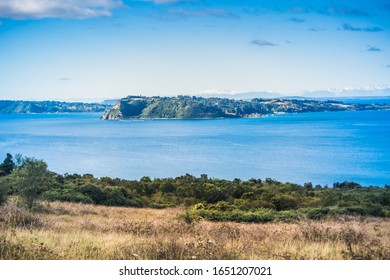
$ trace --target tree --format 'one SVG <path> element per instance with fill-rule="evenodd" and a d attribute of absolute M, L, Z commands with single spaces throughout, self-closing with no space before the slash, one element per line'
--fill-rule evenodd
<path fill-rule="evenodd" d="M 9 188 L 9 177 L 0 177 L 0 205 L 1 205 L 5 202 L 6 202 L 8 194 Z"/>
<path fill-rule="evenodd" d="M 13 160 L 13 158 L 11 154 L 7 153 L 6 157 L 4 160 L 2 164 L 0 164 L 0 176 L 5 176 L 11 174 L 12 171 L 15 167 L 16 166 Z"/>
<path fill-rule="evenodd" d="M 19 168 L 15 169 L 12 175 L 17 192 L 25 201 L 30 212 L 36 201 L 42 192 L 47 189 L 50 184 L 52 180 L 52 177 L 47 169 L 47 165 L 44 161 L 31 158 L 24 158 L 22 164 Z"/>
<path fill-rule="evenodd" d="M 294 209 L 297 209 L 298 205 L 298 202 L 296 198 L 288 194 L 278 194 L 272 198 L 271 201 L 276 207 L 277 212 L 278 211 Z"/>

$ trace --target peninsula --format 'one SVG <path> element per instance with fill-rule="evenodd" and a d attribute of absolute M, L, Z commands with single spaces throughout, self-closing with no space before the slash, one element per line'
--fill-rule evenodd
<path fill-rule="evenodd" d="M 257 118 L 269 114 L 291 113 L 314 112 L 339 111 L 373 110 L 386 109 L 390 109 L 390 105 L 368 104 L 349 104 L 332 100 L 322 101 L 306 99 L 262 99 L 256 98 L 248 101 L 223 98 L 208 98 L 184 96 L 170 97 L 159 97 L 129 96 L 119 100 L 113 107 L 104 113 L 101 119 L 106 120 L 139 119 L 196 119 L 219 118 Z"/>
<path fill-rule="evenodd" d="M 108 109 L 109 109 L 110 105 L 98 103 L 67 102 L 53 101 L 37 101 L 5 100 L 0 100 L 0 113 L 5 114 L 19 114 L 26 113 L 24 114 L 35 113 L 70 113 L 93 112 L 103 112 Z"/>

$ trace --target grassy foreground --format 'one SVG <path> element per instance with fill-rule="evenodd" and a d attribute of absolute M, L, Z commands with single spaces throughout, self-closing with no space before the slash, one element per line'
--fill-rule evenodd
<path fill-rule="evenodd" d="M 180 216 L 184 208 L 146 209 L 111 207 L 59 202 L 53 202 L 42 206 L 37 213 L 32 214 L 10 203 L 0 206 L 0 259 L 209 259 L 390 259 L 390 220 L 385 218 L 342 217 L 319 221 L 303 220 L 293 223 L 276 222 L 264 224 L 246 224 L 240 223 L 199 221 L 188 224 Z"/>

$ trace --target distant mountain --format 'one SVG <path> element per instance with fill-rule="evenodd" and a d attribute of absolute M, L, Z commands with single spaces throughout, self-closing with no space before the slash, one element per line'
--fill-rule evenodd
<path fill-rule="evenodd" d="M 103 112 L 112 106 L 106 105 L 98 103 L 92 103 L 70 102 L 48 101 L 22 101 L 4 100 L 0 100 L 0 113 L 6 114 L 27 113 L 65 113 L 88 112 Z"/>
<path fill-rule="evenodd" d="M 249 101 L 220 98 L 208 98 L 184 96 L 170 97 L 155 97 L 129 96 L 118 101 L 112 108 L 105 112 L 101 118 L 105 120 L 137 119 L 141 118 L 148 119 L 164 119 L 168 118 L 175 119 L 193 119 L 216 118 L 241 118 L 260 117 L 265 114 L 291 113 L 312 112 L 337 111 L 369 110 L 382 109 L 390 109 L 390 105 L 348 104 L 336 101 L 326 101 L 298 99 L 260 99 L 256 98 Z"/>
<path fill-rule="evenodd" d="M 385 96 L 390 97 L 390 87 L 381 87 L 377 88 L 373 88 L 355 89 L 331 89 L 324 91 L 311 91 L 305 92 L 301 95 L 304 97 L 316 98 L 321 97 L 341 97 L 339 98 L 346 97 L 383 97 Z"/>
<path fill-rule="evenodd" d="M 107 105 L 111 105 L 111 106 L 116 104 L 117 103 L 119 99 L 106 99 L 108 100 L 104 100 L 103 99 L 102 104 Z"/>
<path fill-rule="evenodd" d="M 220 98 L 225 98 L 239 100 L 248 100 L 256 98 L 261 98 L 265 99 L 272 98 L 282 98 L 283 96 L 282 94 L 273 92 L 248 92 L 244 93 L 214 93 L 216 94 L 210 93 L 202 93 L 197 95 L 197 96 L 205 98 L 209 98 L 213 97 Z"/>

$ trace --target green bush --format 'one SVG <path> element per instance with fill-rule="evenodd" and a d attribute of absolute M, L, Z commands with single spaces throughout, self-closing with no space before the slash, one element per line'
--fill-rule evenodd
<path fill-rule="evenodd" d="M 364 208 L 357 206 L 350 206 L 352 207 L 347 207 L 345 208 L 347 216 L 348 215 L 358 215 L 365 216 L 366 214 L 366 212 Z"/>
<path fill-rule="evenodd" d="M 140 199 L 134 198 L 130 195 L 126 189 L 117 187 L 105 187 L 103 190 L 104 195 L 105 199 L 102 202 L 103 205 L 112 206 L 118 206 L 137 207 L 142 207 L 142 203 Z"/>
<path fill-rule="evenodd" d="M 380 217 L 384 217 L 385 215 L 384 207 L 382 205 L 375 203 L 369 203 L 364 205 L 364 209 L 368 215 Z"/>
<path fill-rule="evenodd" d="M 275 211 L 268 209 L 259 209 L 255 211 L 244 211 L 237 209 L 230 211 L 224 211 L 213 209 L 200 209 L 198 210 L 192 210 L 191 214 L 198 216 L 210 221 L 231 221 L 235 222 L 258 223 L 264 223 L 272 221 L 278 219 L 278 215 Z"/>
<path fill-rule="evenodd" d="M 159 209 L 163 209 L 173 207 L 177 206 L 176 205 L 171 203 L 150 203 L 149 206 L 150 208 Z"/>
<path fill-rule="evenodd" d="M 43 193 L 42 196 L 45 199 L 49 201 L 53 201 L 55 200 L 73 202 L 81 203 L 85 203 L 89 204 L 93 203 L 93 200 L 87 196 L 82 194 L 83 193 L 78 192 L 74 189 L 68 188 L 70 189 L 52 189 Z"/>
<path fill-rule="evenodd" d="M 282 221 L 286 221 L 289 222 L 298 220 L 301 216 L 297 211 L 291 210 L 287 210 L 283 211 L 279 211 L 277 214 L 278 214 L 278 220 Z"/>
<path fill-rule="evenodd" d="M 306 214 L 309 219 L 318 219 L 322 218 L 327 215 L 330 211 L 330 209 L 328 208 L 313 208 L 309 210 L 308 210 Z"/>
<path fill-rule="evenodd" d="M 87 186 L 82 186 L 78 187 L 77 191 L 84 195 L 88 197 L 96 204 L 101 204 L 105 199 L 106 198 L 102 189 L 99 187 L 92 185 L 85 185 Z"/>
<path fill-rule="evenodd" d="M 1 205 L 5 202 L 6 202 L 8 194 L 9 188 L 9 184 L 7 180 L 7 177 L 0 177 L 0 205 Z"/>

